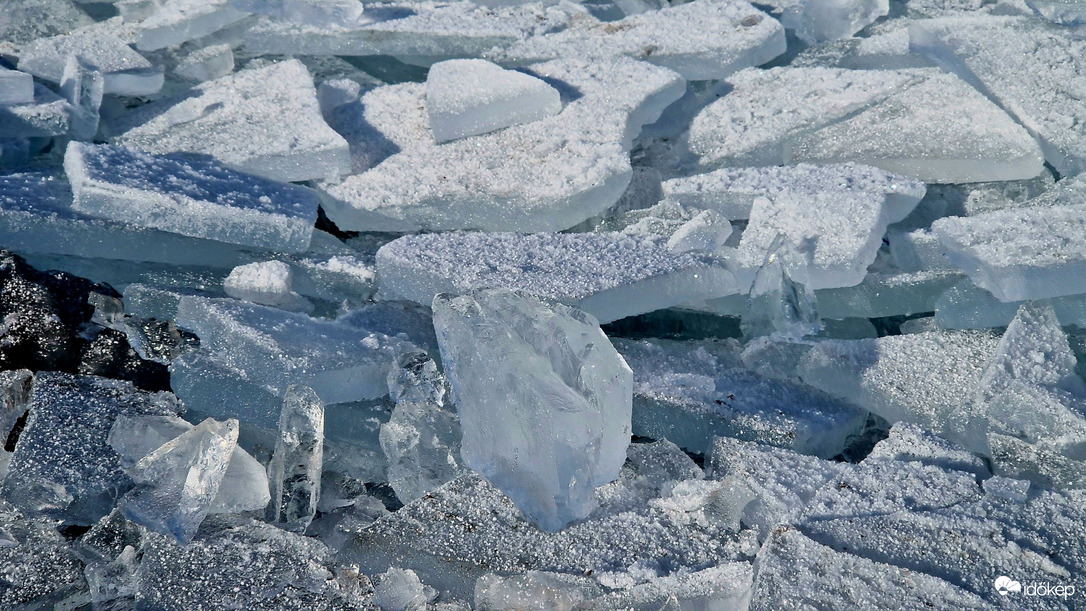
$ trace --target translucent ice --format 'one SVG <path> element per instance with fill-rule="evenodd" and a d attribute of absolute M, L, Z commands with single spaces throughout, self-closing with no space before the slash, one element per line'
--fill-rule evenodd
<path fill-rule="evenodd" d="M 426 87 L 426 107 L 430 127 L 436 141 L 443 142 L 485 133 L 514 125 L 533 122 L 559 113 L 563 108 L 558 90 L 545 82 L 529 74 L 504 69 L 485 60 L 449 60 L 432 65 L 427 74 Z"/>
<path fill-rule="evenodd" d="M 816 299 L 808 278 L 807 265 L 788 237 L 780 233 L 770 246 L 764 262 L 757 272 L 748 294 L 747 307 L 742 318 L 742 329 L 744 337 L 748 340 L 767 335 L 775 339 L 798 340 L 805 336 L 817 333 L 823 327 L 817 311 Z"/>
<path fill-rule="evenodd" d="M 347 27 L 359 23 L 363 14 L 364 8 L 361 0 L 231 0 L 232 7 L 245 12 L 268 15 L 281 19 L 307 25 Z"/>
<path fill-rule="evenodd" d="M 237 441 L 238 421 L 230 420 L 221 423 L 209 418 L 192 429 L 178 436 L 139 460 L 130 470 L 137 486 L 121 500 L 120 508 L 126 517 L 154 531 L 172 535 L 181 543 L 189 543 L 205 517 L 221 485 Z"/>
<path fill-rule="evenodd" d="M 120 123 L 111 130 L 115 143 L 157 154 L 184 151 L 207 154 L 234 168 L 276 180 L 295 181 L 329 177 L 345 173 L 350 166 L 346 142 L 327 125 L 321 116 L 312 79 L 304 65 L 295 59 L 243 70 L 202 84 L 176 97 L 154 102 L 125 115 Z M 282 121 L 283 116 L 291 116 L 291 121 Z"/>
<path fill-rule="evenodd" d="M 1014 117 L 1038 139 L 1047 162 L 1063 175 L 1072 176 L 1086 169 L 1086 138 L 1081 130 L 1072 127 L 1086 119 L 1086 68 L 1079 58 L 1086 56 L 1086 41 L 1071 34 L 1074 28 L 1062 28 L 1034 18 L 1021 17 L 966 16 L 919 22 L 910 26 L 910 44 L 912 48 L 930 57 L 981 91 Z"/>
<path fill-rule="evenodd" d="M 6 609 L 22 609 L 74 607 L 88 603 L 81 563 L 69 544 L 57 530 L 55 522 L 47 518 L 25 514 L 6 502 L 0 500 L 0 520 L 3 542 L 0 546 L 0 572 L 6 576 L 6 582 L 0 590 L 0 606 Z"/>
<path fill-rule="evenodd" d="M 79 140 L 89 140 L 95 137 L 98 130 L 100 119 L 100 107 L 102 102 L 104 89 L 104 76 L 100 70 L 75 55 L 69 55 L 60 80 L 60 92 L 69 103 L 71 109 L 71 122 L 69 134 L 72 138 Z"/>
<path fill-rule="evenodd" d="M 382 247 L 376 256 L 382 294 L 387 298 L 403 298 L 427 305 L 438 292 L 462 293 L 481 288 L 512 288 L 577 307 L 605 322 L 686 302 L 740 292 L 733 276 L 713 257 L 697 252 L 674 253 L 667 247 L 612 233 L 536 234 L 528 235 L 497 233 L 449 233 L 406 236 Z"/>
<path fill-rule="evenodd" d="M 434 589 L 424 585 L 414 571 L 391 568 L 379 576 L 374 588 L 374 602 L 383 611 L 410 611 L 414 609 L 426 608 L 428 602 L 435 598 L 437 593 Z"/>
<path fill-rule="evenodd" d="M 36 377 L 29 415 L 12 458 L 9 470 L 0 492 L 1 497 L 28 511 L 43 512 L 77 524 L 90 524 L 109 512 L 118 498 L 132 485 L 132 480 L 122 471 L 118 455 L 107 443 L 108 433 L 118 415 L 171 415 L 182 409 L 180 403 L 169 393 L 148 393 L 136 390 L 130 383 L 89 376 L 76 376 L 42 371 Z"/>
<path fill-rule="evenodd" d="M 0 67 L 0 105 L 26 104 L 34 102 L 34 86 L 32 76 L 27 73 Z"/>
<path fill-rule="evenodd" d="M 248 14 L 232 7 L 229 0 L 164 0 L 152 14 L 141 22 L 140 27 L 141 32 L 137 47 L 143 51 L 152 51 L 173 46 L 211 34 L 244 18 Z"/>
<path fill-rule="evenodd" d="M 532 232 L 564 230 L 596 215 L 616 202 L 631 179 L 629 149 L 641 126 L 657 119 L 665 107 L 683 94 L 684 81 L 677 73 L 625 58 L 595 62 L 579 59 L 557 60 L 532 66 L 528 73 L 555 85 L 564 96 L 562 112 L 540 120 L 439 145 L 434 140 L 425 108 L 426 84 L 406 83 L 377 88 L 362 96 L 354 128 L 347 131 L 354 156 L 369 159 L 374 148 L 385 151 L 374 166 L 356 167 L 356 173 L 338 184 L 324 184 L 324 210 L 341 230 L 396 231 L 471 229 Z"/>
<path fill-rule="evenodd" d="M 196 237 L 286 252 L 299 252 L 308 249 L 319 202 L 315 193 L 303 187 L 283 184 L 234 171 L 209 158 L 177 155 L 153 155 L 118 146 L 73 142 L 68 145 L 64 165 L 74 193 L 73 209 L 89 215 Z"/>
<path fill-rule="evenodd" d="M 795 29 L 797 37 L 809 44 L 849 37 L 890 12 L 889 0 L 807 0 L 801 3 L 802 8 L 798 17 Z"/>
<path fill-rule="evenodd" d="M 294 273 L 290 266 L 280 261 L 266 261 L 239 266 L 233 269 L 224 281 L 223 287 L 226 294 L 234 298 L 293 311 L 306 311 L 312 307 L 308 300 L 291 290 Z"/>
<path fill-rule="evenodd" d="M 710 0 L 706 2 L 686 3 L 636 15 L 614 22 L 601 22 L 585 13 L 567 28 L 551 33 L 530 37 L 489 55 L 500 63 L 525 65 L 564 56 L 602 58 L 623 55 L 647 61 L 677 71 L 689 80 L 715 80 L 723 78 L 740 69 L 765 63 L 785 51 L 784 27 L 748 3 L 722 0 Z"/>
<path fill-rule="evenodd" d="M 911 87 L 852 117 L 794 138 L 785 145 L 785 162 L 805 161 L 819 163 L 854 161 L 871 165 L 933 183 L 960 183 L 1033 178 L 1043 171 L 1043 160 L 1040 149 L 1029 133 L 1002 110 L 962 80 L 951 74 L 939 74 Z"/>
<path fill-rule="evenodd" d="M 0 105 L 0 133 L 5 138 L 44 137 L 67 134 L 71 130 L 74 107 L 65 100 L 41 84 L 35 84 L 33 101 L 29 103 L 10 105 Z"/>
<path fill-rule="evenodd" d="M 920 73 L 907 71 L 871 71 L 822 68 L 796 68 L 781 67 L 768 70 L 752 69 L 740 72 L 726 79 L 732 90 L 699 112 L 692 122 L 687 138 L 690 147 L 705 167 L 783 164 L 785 141 L 805 131 L 829 125 L 878 102 L 907 86 L 921 81 L 924 77 Z"/>
<path fill-rule="evenodd" d="M 624 590 L 615 591 L 587 602 L 576 608 L 595 611 L 614 609 L 709 609 L 732 610 L 746 609 L 750 600 L 753 575 L 752 566 L 746 562 L 731 562 L 685 574 L 660 577 Z"/>
<path fill-rule="evenodd" d="M 69 55 L 74 55 L 98 69 L 105 77 L 104 92 L 129 96 L 147 96 L 158 92 L 162 87 L 164 80 L 162 69 L 157 67 L 121 40 L 106 33 L 85 31 L 71 34 L 39 39 L 23 47 L 19 55 L 19 69 L 51 82 L 59 84 Z"/>
<path fill-rule="evenodd" d="M 477 611 L 499 611 L 512 608 L 523 609 L 582 609 L 585 602 L 598 596 L 602 591 L 596 584 L 589 580 L 569 575 L 536 571 L 530 571 L 526 573 L 505 578 L 491 573 L 481 577 L 476 581 L 474 601 Z"/>
<path fill-rule="evenodd" d="M 221 77 L 233 72 L 235 65 L 233 52 L 229 44 L 221 44 L 207 46 L 188 55 L 178 64 L 174 71 L 179 76 L 192 81 L 203 82 Z"/>
<path fill-rule="evenodd" d="M 905 218 L 925 194 L 925 184 L 908 177 L 889 173 L 874 167 L 850 163 L 840 164 L 814 165 L 801 163 L 793 166 L 723 168 L 712 172 L 667 180 L 662 183 L 663 197 L 697 208 L 716 210 L 729 220 L 748 219 L 755 200 L 762 196 L 773 200 L 784 192 L 810 197 L 820 192 L 831 191 L 846 195 L 865 193 L 874 201 L 885 200 L 885 205 L 891 212 L 891 223 Z"/>
<path fill-rule="evenodd" d="M 438 295 L 434 301 L 435 321 L 442 358 L 447 368 L 463 432 L 461 452 L 466 465 L 481 473 L 509 495 L 528 516 L 546 530 L 558 530 L 574 520 L 586 517 L 595 507 L 594 488 L 615 479 L 625 459 L 630 432 L 632 372 L 590 315 L 566 306 L 545 304 L 537 298 L 506 290 L 486 290 L 464 296 Z"/>
<path fill-rule="evenodd" d="M 673 252 L 695 252 L 725 256 L 729 251 L 723 248 L 732 231 L 732 227 L 726 218 L 714 210 L 700 210 L 666 200 L 650 207 L 623 211 L 610 210 L 606 219 L 600 221 L 594 230 L 598 232 L 616 232 L 653 242 L 662 243 Z"/>
<path fill-rule="evenodd" d="M 289 530 L 303 533 L 315 515 L 320 494 L 321 473 L 323 464 L 324 406 L 319 397 L 308 387 L 292 386 L 287 389 L 280 418 L 279 434 L 269 468 L 269 479 L 272 485 L 272 502 L 269 506 L 269 519 Z"/>

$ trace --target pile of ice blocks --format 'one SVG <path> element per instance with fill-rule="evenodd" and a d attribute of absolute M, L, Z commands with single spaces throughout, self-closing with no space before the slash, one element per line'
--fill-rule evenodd
<path fill-rule="evenodd" d="M 1086 608 L 1086 88 L 1086 3 L 1081 0 L 177 0 L 1 0 L 0 5 L 0 609 L 133 610 L 674 610 Z"/>

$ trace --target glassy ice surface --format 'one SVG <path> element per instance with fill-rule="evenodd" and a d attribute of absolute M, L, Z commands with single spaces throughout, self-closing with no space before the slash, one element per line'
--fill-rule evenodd
<path fill-rule="evenodd" d="M 93 139 L 98 130 L 100 121 L 100 109 L 103 98 L 105 78 L 100 69 L 75 55 L 68 55 L 60 80 L 60 92 L 71 106 L 71 122 L 69 134 L 73 139 L 86 140 Z"/>
<path fill-rule="evenodd" d="M 182 151 L 206 154 L 235 169 L 275 180 L 294 181 L 323 178 L 345 174 L 349 167 L 347 144 L 321 117 L 311 76 L 300 61 L 289 60 L 240 71 L 202 84 L 176 97 L 152 103 L 124 116 L 122 121 L 110 128 L 114 143 L 150 153 L 161 154 Z M 255 134 L 249 128 L 262 125 Z M 291 121 L 281 121 L 283 116 L 289 116 Z"/>
<path fill-rule="evenodd" d="M 38 39 L 22 48 L 19 57 L 19 69 L 50 82 L 60 83 L 68 56 L 74 55 L 101 71 L 105 79 L 104 88 L 105 93 L 133 96 L 151 95 L 161 90 L 164 80 L 162 69 L 155 66 L 123 41 L 109 34 L 88 31 L 74 34 Z"/>
<path fill-rule="evenodd" d="M 87 144 L 74 142 L 67 147 L 64 166 L 74 192 L 73 210 L 97 217 L 120 221 L 173 233 L 285 252 L 298 252 L 308 249 L 318 205 L 316 193 L 302 187 L 283 184 L 232 170 L 209 158 L 196 156 L 148 154 L 120 146 Z"/>
<path fill-rule="evenodd" d="M 305 25 L 346 27 L 360 22 L 364 11 L 364 6 L 360 0 L 232 0 L 231 4 L 234 8 L 249 13 L 262 14 Z"/>
<path fill-rule="evenodd" d="M 594 488 L 615 479 L 625 458 L 630 432 L 632 373 L 623 358 L 616 352 L 592 316 L 566 306 L 545 304 L 537 298 L 506 290 L 490 290 L 459 297 L 443 294 L 434 298 L 435 321 L 442 358 L 447 367 L 463 435 L 461 451 L 465 464 L 486 477 L 510 496 L 531 519 L 546 530 L 558 530 L 570 522 L 587 516 L 595 506 Z"/>
<path fill-rule="evenodd" d="M 158 5 L 149 16 L 140 22 L 140 36 L 136 47 L 142 51 L 153 51 L 176 45 L 206 36 L 244 18 L 248 14 L 232 7 L 229 0 L 168 0 Z"/>
<path fill-rule="evenodd" d="M 188 55 L 180 62 L 174 70 L 175 74 L 191 81 L 204 82 L 221 77 L 233 72 L 235 65 L 235 59 L 230 44 L 220 44 L 207 46 Z"/>
<path fill-rule="evenodd" d="M 272 487 L 272 503 L 269 507 L 269 518 L 274 523 L 282 524 L 286 529 L 295 532 L 304 532 L 315 515 L 320 494 L 321 473 L 323 462 L 324 428 L 324 404 L 312 389 L 304 386 L 292 386 L 287 389 L 279 424 L 279 434 L 269 467 L 269 477 Z"/>
<path fill-rule="evenodd" d="M 802 40 L 810 44 L 828 40 L 834 40 L 849 37 L 890 12 L 889 0 L 807 0 L 800 3 L 802 7 L 795 25 L 796 35 Z M 785 26 L 788 27 L 790 20 L 785 17 Z"/>
<path fill-rule="evenodd" d="M 403 298 L 427 305 L 438 292 L 461 293 L 488 288 L 509 288 L 568 304 L 590 313 L 605 322 L 686 302 L 740 292 L 732 274 L 714 257 L 698 252 L 676 253 L 662 244 L 613 233 L 549 234 L 447 233 L 406 236 L 384 246 L 377 253 L 378 274 L 384 279 L 381 290 L 386 298 Z"/>
<path fill-rule="evenodd" d="M 450 60 L 433 65 L 427 73 L 426 88 L 426 106 L 431 130 L 437 142 L 444 142 L 542 119 L 561 112 L 562 104 L 558 90 L 530 74 L 504 69 L 485 60 Z"/>
<path fill-rule="evenodd" d="M 26 104 L 34 102 L 34 89 L 33 78 L 29 73 L 0 67 L 0 105 Z"/>
<path fill-rule="evenodd" d="M 814 292 L 811 288 L 807 270 L 807 265 L 787 236 L 779 234 L 772 244 L 762 266 L 758 269 L 748 295 L 747 307 L 742 318 L 742 328 L 744 336 L 747 340 L 767 335 L 775 339 L 798 340 L 805 336 L 817 333 L 821 328 Z"/>

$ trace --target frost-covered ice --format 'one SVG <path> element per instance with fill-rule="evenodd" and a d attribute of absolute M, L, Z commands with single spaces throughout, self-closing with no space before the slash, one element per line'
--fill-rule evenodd
<path fill-rule="evenodd" d="M 105 84 L 105 78 L 100 70 L 76 55 L 69 55 L 60 80 L 60 92 L 71 106 L 71 125 L 68 135 L 77 140 L 92 140 L 98 132 Z"/>
<path fill-rule="evenodd" d="M 655 121 L 666 106 L 683 95 L 684 81 L 677 73 L 625 58 L 594 62 L 581 59 L 557 60 L 532 66 L 528 73 L 558 86 L 564 96 L 562 112 L 541 120 L 439 145 L 435 142 L 426 110 L 424 84 L 406 83 L 376 88 L 361 97 L 347 136 L 356 159 L 376 149 L 386 151 L 374 167 L 354 167 L 356 173 L 338 184 L 323 184 L 325 213 L 343 230 L 394 231 L 477 229 L 492 231 L 557 231 L 566 229 L 602 212 L 616 202 L 630 181 L 631 171 L 628 152 L 642 125 Z"/>
<path fill-rule="evenodd" d="M 801 163 L 793 166 L 723 168 L 711 172 L 666 180 L 661 183 L 663 197 L 696 208 L 717 210 L 729 220 L 747 219 L 756 199 L 763 197 L 773 200 L 785 193 L 811 198 L 819 193 L 834 192 L 845 196 L 857 193 L 867 194 L 873 201 L 885 200 L 885 206 L 891 210 L 891 223 L 905 218 L 926 193 L 925 185 L 918 180 L 856 163 L 816 165 Z"/>
<path fill-rule="evenodd" d="M 864 460 L 870 462 L 883 460 L 902 461 L 913 461 L 946 469 L 969 472 L 981 477 L 989 475 L 989 470 L 982 459 L 973 453 L 929 432 L 921 426 L 905 422 L 897 422 L 891 428 L 887 438 L 878 442 Z"/>
<path fill-rule="evenodd" d="M 794 25 L 797 37 L 809 44 L 850 37 L 890 12 L 890 4 L 888 0 L 805 0 L 798 3 L 801 7 L 794 21 L 788 18 L 792 12 L 786 9 L 784 21 L 785 28 Z"/>
<path fill-rule="evenodd" d="M 300 252 L 308 249 L 319 200 L 314 192 L 303 187 L 284 184 L 234 171 L 211 159 L 184 155 L 153 155 L 118 146 L 71 142 L 65 155 L 64 167 L 73 189 L 73 210 L 93 216 L 190 236 L 284 252 Z"/>
<path fill-rule="evenodd" d="M 33 100 L 29 103 L 9 105 L 0 105 L 0 133 L 5 138 L 32 138 L 49 137 L 67 134 L 72 129 L 72 115 L 74 108 L 68 101 L 43 85 L 34 83 Z"/>
<path fill-rule="evenodd" d="M 763 64 L 784 52 L 786 47 L 783 26 L 743 0 L 707 0 L 672 6 L 631 16 L 614 22 L 599 21 L 587 14 L 581 14 L 565 29 L 526 38 L 487 55 L 502 64 L 526 65 L 561 57 L 586 57 L 601 59 L 622 55 L 639 59 L 677 71 L 689 80 L 718 80 L 744 68 Z"/>
<path fill-rule="evenodd" d="M 484 60 L 450 60 L 433 65 L 427 73 L 425 103 L 431 130 L 437 142 L 445 142 L 469 136 L 483 134 L 514 125 L 533 122 L 561 112 L 562 106 L 559 91 L 545 82 L 529 74 L 505 69 Z"/>
<path fill-rule="evenodd" d="M 207 46 L 188 55 L 180 62 L 174 70 L 175 74 L 191 81 L 204 82 L 221 77 L 233 72 L 235 65 L 235 60 L 232 49 L 229 44 L 220 44 Z"/>
<path fill-rule="evenodd" d="M 546 530 L 557 530 L 571 522 L 586 517 L 595 507 L 594 488 L 617 478 L 629 444 L 633 373 L 590 315 L 566 306 L 545 304 L 537 298 L 507 290 L 486 290 L 459 297 L 442 294 L 434 298 L 435 325 L 443 362 L 447 367 L 463 435 L 461 450 L 464 463 L 502 489 L 531 520 Z"/>
<path fill-rule="evenodd" d="M 32 76 L 28 73 L 0 67 L 0 105 L 26 104 L 34 102 L 34 85 Z"/>
<path fill-rule="evenodd" d="M 336 26 L 345 27 L 360 22 L 365 7 L 360 0 L 231 0 L 231 4 L 234 8 L 247 13 L 262 14 L 302 24 L 320 26 Z"/>
<path fill-rule="evenodd" d="M 162 88 L 164 81 L 162 69 L 157 67 L 121 40 L 107 33 L 87 31 L 79 33 L 39 39 L 22 47 L 19 54 L 19 69 L 56 84 L 60 82 L 68 57 L 74 55 L 101 71 L 105 78 L 105 92 L 129 96 L 146 96 L 154 94 Z"/>
<path fill-rule="evenodd" d="M 785 146 L 785 162 L 831 163 L 849 160 L 870 165 L 932 183 L 960 183 L 1033 178 L 1043 171 L 1043 159 L 1040 148 L 1027 131 L 1002 110 L 962 80 L 951 74 L 939 74 L 911 87 L 858 114 L 823 128 L 811 131 L 788 141 Z"/>
<path fill-rule="evenodd" d="M 295 272 L 289 265 L 281 261 L 264 261 L 235 267 L 223 282 L 223 289 L 226 294 L 237 299 L 280 308 L 292 311 L 306 311 L 312 309 L 312 304 L 299 294 L 291 290 Z"/>
<path fill-rule="evenodd" d="M 1039 20 L 1024 17 L 964 16 L 917 22 L 910 27 L 910 46 L 926 55 L 990 97 L 1037 137 L 1047 162 L 1063 175 L 1073 176 L 1086 169 L 1086 134 L 1072 127 L 1086 119 L 1086 67 L 1082 59 L 1086 54 L 1086 41 L 1071 34 L 1074 30 L 1051 25 Z"/>
<path fill-rule="evenodd" d="M 280 62 L 247 69 L 204 83 L 175 97 L 148 104 L 124 116 L 111 130 L 113 143 L 156 154 L 181 151 L 206 154 L 235 169 L 280 181 L 298 181 L 343 175 L 350 168 L 347 143 L 325 123 L 320 113 L 312 78 L 303 64 L 295 59 Z"/>
<path fill-rule="evenodd" d="M 140 23 L 140 36 L 136 46 L 143 51 L 153 51 L 173 46 L 211 34 L 246 17 L 247 13 L 234 8 L 229 0 L 164 0 L 154 9 L 153 13 Z"/>
<path fill-rule="evenodd" d="M 740 292 L 732 274 L 713 257 L 697 252 L 674 253 L 667 247 L 612 233 L 554 234 L 450 233 L 406 236 L 382 247 L 376 255 L 381 294 L 386 298 L 401 298 L 428 305 L 436 293 L 462 293 L 485 288 L 511 288 L 576 307 L 605 322 L 673 305 Z"/>
<path fill-rule="evenodd" d="M 279 424 L 279 433 L 268 470 L 272 488 L 272 501 L 268 511 L 269 520 L 293 532 L 304 532 L 311 522 L 316 512 L 319 498 L 323 458 L 325 406 L 313 390 L 304 386 L 290 386 L 285 394 Z"/>
<path fill-rule="evenodd" d="M 4 17 L 0 22 L 0 40 L 16 43 L 26 43 L 44 37 L 67 33 L 77 28 L 93 24 L 95 22 L 71 0 L 9 0 L 4 7 Z"/>

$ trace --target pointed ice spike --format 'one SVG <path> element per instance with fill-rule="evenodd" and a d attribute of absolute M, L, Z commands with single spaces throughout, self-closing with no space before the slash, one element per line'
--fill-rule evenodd
<path fill-rule="evenodd" d="M 279 423 L 279 436 L 269 468 L 269 477 L 272 487 L 272 501 L 268 508 L 268 516 L 271 521 L 290 531 L 304 532 L 314 517 L 319 497 L 323 457 L 324 431 L 324 404 L 311 388 L 301 385 L 293 385 L 287 388 Z"/>
<path fill-rule="evenodd" d="M 789 238 L 779 233 L 770 247 L 764 263 L 758 271 L 751 287 L 741 325 L 744 337 L 749 340 L 763 335 L 786 340 L 798 340 L 805 336 L 815 334 L 823 327 L 816 308 L 816 298 L 806 277 L 806 267 Z"/>
<path fill-rule="evenodd" d="M 239 424 L 235 418 L 221 422 L 208 418 L 194 428 L 166 443 L 137 462 L 133 469 L 137 487 L 122 500 L 121 509 L 127 518 L 150 529 L 173 536 L 181 543 L 191 542 L 217 494 L 237 442 Z"/>
<path fill-rule="evenodd" d="M 100 70 L 74 55 L 69 56 L 60 81 L 60 92 L 73 107 L 70 136 L 78 140 L 90 140 L 97 134 L 99 119 L 99 110 L 104 94 L 105 79 Z"/>

